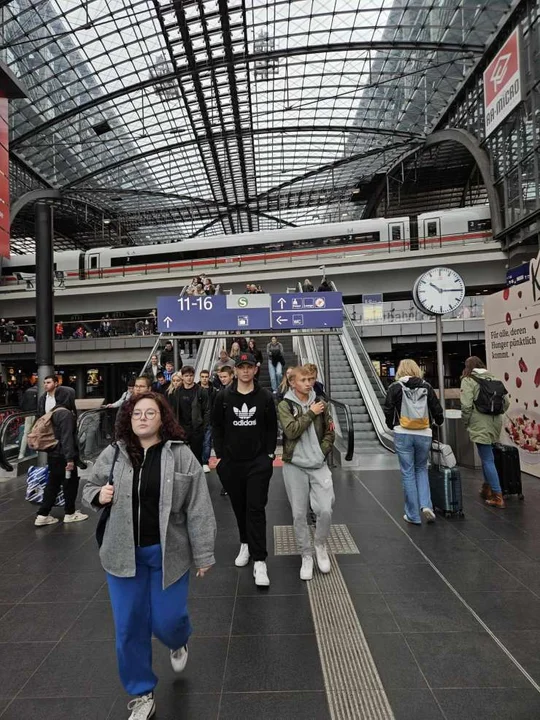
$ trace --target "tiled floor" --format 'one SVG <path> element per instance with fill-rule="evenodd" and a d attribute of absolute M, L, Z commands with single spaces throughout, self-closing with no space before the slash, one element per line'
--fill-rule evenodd
<path fill-rule="evenodd" d="M 474 616 L 474 612 L 540 685 L 540 481 L 525 480 L 525 503 L 511 500 L 505 513 L 486 508 L 477 500 L 474 476 L 465 471 L 465 520 L 438 520 L 434 526 L 413 527 L 404 524 L 399 474 L 393 471 L 356 473 L 335 472 L 336 498 L 334 522 L 347 524 L 361 554 L 338 556 L 338 561 L 397 720 L 529 720 L 540 717 L 540 694 Z M 93 534 L 95 520 L 76 525 L 37 529 L 32 526 L 33 507 L 24 502 L 21 480 L 0 484 L 0 720 L 119 720 L 127 718 L 126 697 L 118 680 L 110 608 Z M 290 555 L 269 557 L 270 588 L 265 592 L 254 587 L 250 567 L 238 570 L 232 565 L 238 547 L 235 524 L 228 500 L 221 497 L 214 472 L 208 477 L 219 527 L 216 550 L 218 564 L 204 580 L 192 578 L 190 605 L 194 630 L 186 672 L 177 679 L 170 669 L 167 651 L 155 642 L 154 666 L 161 680 L 157 690 L 158 720 L 330 720 L 306 584 L 298 578 L 299 558 Z M 273 526 L 291 523 L 279 468 L 275 470 L 268 508 L 268 538 L 271 546 Z"/>

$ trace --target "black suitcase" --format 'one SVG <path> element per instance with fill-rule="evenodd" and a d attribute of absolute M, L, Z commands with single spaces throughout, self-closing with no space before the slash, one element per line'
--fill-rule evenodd
<path fill-rule="evenodd" d="M 429 480 L 432 502 L 435 509 L 443 513 L 447 517 L 458 516 L 463 518 L 462 486 L 460 470 L 456 467 L 452 468 L 440 468 L 433 465 L 429 470 Z"/>
<path fill-rule="evenodd" d="M 497 443 L 493 445 L 494 460 L 501 486 L 503 496 L 514 495 L 518 495 L 520 500 L 524 499 L 522 488 L 519 452 L 517 448 L 512 446 Z"/>

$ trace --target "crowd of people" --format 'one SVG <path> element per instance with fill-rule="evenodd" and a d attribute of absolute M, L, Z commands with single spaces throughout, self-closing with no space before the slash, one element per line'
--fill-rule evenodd
<path fill-rule="evenodd" d="M 201 275 L 193 277 L 190 283 L 186 288 L 186 292 L 188 295 L 201 296 L 208 296 L 216 294 L 216 288 L 209 277 L 202 273 Z"/>

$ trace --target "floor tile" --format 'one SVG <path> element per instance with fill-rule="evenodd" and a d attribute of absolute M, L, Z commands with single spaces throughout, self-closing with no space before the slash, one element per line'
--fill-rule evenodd
<path fill-rule="evenodd" d="M 225 597 L 216 602 L 215 598 L 200 597 L 200 598 L 190 598 L 188 605 L 194 635 L 201 636 L 227 636 L 230 634 L 232 619 L 234 602 L 234 598 Z"/>
<path fill-rule="evenodd" d="M 380 632 L 398 632 L 399 628 L 386 602 L 381 594 L 353 594 L 351 598 L 360 623 L 364 632 L 367 633 L 371 632 L 375 633 Z"/>
<path fill-rule="evenodd" d="M 38 574 L 16 573 L 7 574 L 0 570 L 0 603 L 10 603 L 19 601 L 40 584 L 47 576 L 45 573 Z"/>
<path fill-rule="evenodd" d="M 25 699 L 17 698 L 2 716 L 2 720 L 35 720 L 39 718 L 54 720 L 108 720 L 110 711 L 114 702 L 114 697 L 55 698 Z M 124 720 L 128 716 L 124 706 Z"/>
<path fill-rule="evenodd" d="M 522 664 L 526 671 L 530 673 L 537 683 L 540 683 L 540 630 L 524 630 L 522 631 L 512 632 L 498 631 L 497 636 L 517 660 Z"/>
<path fill-rule="evenodd" d="M 297 635 L 261 636 L 231 637 L 224 688 L 224 692 L 296 691 L 320 691 L 324 686 L 315 636 Z"/>
<path fill-rule="evenodd" d="M 302 581 L 299 576 L 301 562 L 299 557 L 282 556 L 277 558 L 273 557 L 268 558 L 267 563 L 268 572 L 271 584 L 269 588 L 264 590 L 265 595 L 307 595 L 307 586 L 306 581 Z M 261 596 L 261 589 L 255 585 L 252 573 L 247 567 L 238 571 L 239 576 L 238 589 L 238 596 Z M 288 558 L 292 561 L 286 565 L 278 565 L 281 557 Z"/>
<path fill-rule="evenodd" d="M 405 636 L 413 653 L 424 673 L 431 688 L 499 687 L 528 687 L 529 683 L 522 674 L 496 644 L 494 640 L 485 632 L 470 632 L 463 633 L 418 633 Z"/>
<path fill-rule="evenodd" d="M 386 594 L 385 598 L 402 632 L 447 632 L 471 629 L 478 630 L 478 624 L 470 612 L 449 591 L 445 593 L 418 593 Z"/>
<path fill-rule="evenodd" d="M 91 600 L 105 583 L 106 579 L 103 570 L 98 572 L 76 573 L 64 573 L 54 572 L 29 595 L 25 598 L 25 602 L 55 602 L 67 600 L 71 602 L 87 601 Z"/>
<path fill-rule="evenodd" d="M 474 560 L 467 563 L 437 563 L 437 568 L 459 592 L 472 591 L 525 590 L 523 584 L 512 574 L 490 559 L 486 558 L 481 560 Z"/>
<path fill-rule="evenodd" d="M 510 567 L 515 563 L 522 562 L 526 562 L 528 559 L 526 555 L 510 543 L 503 539 L 490 539 L 488 540 L 475 540 L 476 544 L 491 558 L 497 562 L 502 564 L 506 567 Z"/>
<path fill-rule="evenodd" d="M 177 676 L 172 669 L 170 661 L 170 651 L 157 640 L 153 640 L 153 669 L 159 680 L 159 687 L 163 692 L 177 696 L 193 693 L 217 693 L 221 691 L 229 641 L 229 638 L 198 636 L 190 639 L 188 660 L 185 670 Z"/>
<path fill-rule="evenodd" d="M 217 720 L 220 698 L 220 694 L 198 694 L 177 696 L 174 691 L 174 686 L 163 687 L 159 684 L 156 691 L 156 710 L 155 720 Z M 107 720 L 126 720 L 128 716 L 126 705 L 129 699 L 127 696 L 117 700 Z"/>
<path fill-rule="evenodd" d="M 67 632 L 65 639 L 68 642 L 78 642 L 108 640 L 113 640 L 115 636 L 113 616 L 110 603 L 98 602 L 93 602 L 87 607 L 86 607 Z"/>
<path fill-rule="evenodd" d="M 394 716 L 394 720 L 445 720 L 431 691 L 429 690 L 412 690 L 396 688 L 388 688 L 386 691 Z"/>
<path fill-rule="evenodd" d="M 414 656 L 410 651 L 401 633 L 375 633 L 366 635 L 369 647 L 385 689 L 392 688 L 423 688 L 427 687 Z"/>
<path fill-rule="evenodd" d="M 533 689 L 495 689 L 463 689 L 441 690 L 434 691 L 436 697 L 442 708 L 447 720 L 531 720 L 540 717 L 540 694 Z"/>
<path fill-rule="evenodd" d="M 37 668 L 45 657 L 53 648 L 56 643 L 40 642 L 27 642 L 23 643 L 0 643 L 0 694 L 8 697 L 16 694 Z"/>
<path fill-rule="evenodd" d="M 540 595 L 540 562 L 530 561 L 525 562 L 513 563 L 507 566 L 508 572 L 518 579 L 520 582 L 537 595 Z"/>
<path fill-rule="evenodd" d="M 540 599 L 526 590 L 520 592 L 464 592 L 464 598 L 480 616 L 492 631 L 515 631 L 540 628 Z"/>
<path fill-rule="evenodd" d="M 378 587 L 383 592 L 430 592 L 443 591 L 446 589 L 446 585 L 432 568 L 427 564 L 408 565 L 384 565 L 379 567 L 373 566 L 370 569 Z"/>
<path fill-rule="evenodd" d="M 314 629 L 309 599 L 304 595 L 297 595 L 293 596 L 278 596 L 238 597 L 235 604 L 232 635 L 273 635 L 310 634 L 314 633 Z"/>
<path fill-rule="evenodd" d="M 357 543 L 360 552 L 365 558 L 368 565 L 418 563 L 423 559 L 415 547 L 404 537 L 402 538 L 377 539 L 371 540 L 369 538 L 359 539 Z"/>
<path fill-rule="evenodd" d="M 22 691 L 20 697 L 35 698 L 102 697 L 116 696 L 122 690 L 118 674 L 114 641 L 88 641 L 82 647 L 80 643 L 63 641 L 57 645 L 32 678 L 31 682 Z"/>
<path fill-rule="evenodd" d="M 248 720 L 252 718 L 259 720 L 275 720 L 279 719 L 288 720 L 331 720 L 324 691 L 311 693 L 303 692 L 274 692 L 270 693 L 258 692 L 256 693 L 224 693 L 222 699 L 219 720 Z"/>
<path fill-rule="evenodd" d="M 32 641 L 38 638 L 42 641 L 58 641 L 73 623 L 84 608 L 84 603 L 69 603 L 48 603 L 20 604 L 14 607 L 0 619 L 0 642 L 11 642 Z"/>
<path fill-rule="evenodd" d="M 238 580 L 238 573 L 230 567 L 224 567 L 214 566 L 204 578 L 197 578 L 194 572 L 191 574 L 189 591 L 190 597 L 222 597 L 226 596 L 231 597 L 235 597 Z"/>
<path fill-rule="evenodd" d="M 373 593 L 379 593 L 380 590 L 375 580 L 373 572 L 373 568 L 369 568 L 365 565 L 343 565 L 340 569 L 346 584 L 347 590 L 350 594 Z"/>

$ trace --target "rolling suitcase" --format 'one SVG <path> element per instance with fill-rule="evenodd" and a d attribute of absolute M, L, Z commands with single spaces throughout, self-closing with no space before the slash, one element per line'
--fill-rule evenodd
<path fill-rule="evenodd" d="M 441 453 L 432 451 L 431 456 L 432 462 L 428 473 L 432 503 L 434 508 L 448 517 L 458 516 L 463 518 L 462 486 L 460 470 L 456 467 L 442 467 L 441 458 Z"/>
<path fill-rule="evenodd" d="M 518 495 L 520 500 L 524 499 L 522 490 L 520 462 L 518 448 L 511 446 L 498 443 L 493 445 L 494 460 L 501 486 L 503 496 L 514 495 Z"/>

